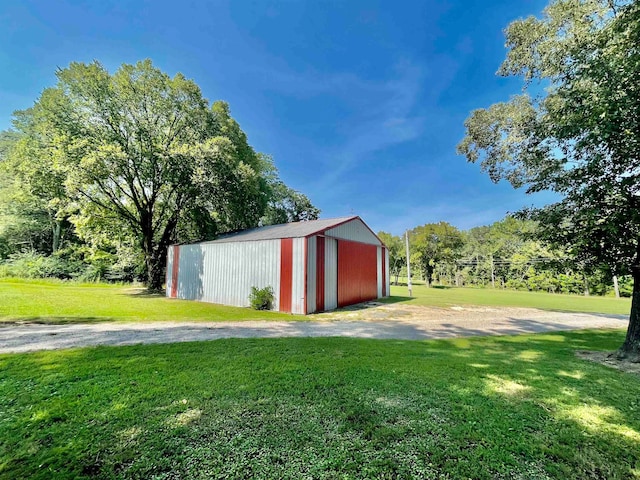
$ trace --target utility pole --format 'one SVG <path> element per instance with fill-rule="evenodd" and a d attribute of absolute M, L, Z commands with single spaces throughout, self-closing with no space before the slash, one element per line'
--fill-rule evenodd
<path fill-rule="evenodd" d="M 412 297 L 412 285 L 411 281 L 410 260 L 409 246 L 408 229 L 405 233 L 406 243 L 406 253 L 407 267 L 408 289 L 409 293 L 409 297 Z"/>

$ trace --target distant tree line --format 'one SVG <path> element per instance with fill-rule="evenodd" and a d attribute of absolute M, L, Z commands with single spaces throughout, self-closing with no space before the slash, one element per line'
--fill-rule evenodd
<path fill-rule="evenodd" d="M 170 77 L 145 60 L 132 65 L 124 64 L 112 75 L 99 63 L 75 63 L 57 72 L 58 84 L 45 90 L 30 109 L 14 112 L 14 128 L 0 133 L 0 274 L 84 279 L 143 280 L 152 291 L 162 288 L 167 249 L 170 244 L 211 239 L 220 233 L 262 225 L 314 219 L 320 214 L 305 195 L 283 184 L 271 158 L 254 150 L 224 101 L 209 103 L 195 83 L 180 74 Z"/>
<path fill-rule="evenodd" d="M 630 277 L 615 278 L 619 287 L 615 287 L 613 270 L 605 268 L 587 270 L 578 257 L 569 249 L 554 248 L 538 239 L 539 229 L 536 222 L 508 216 L 502 220 L 487 226 L 481 226 L 463 231 L 446 222 L 430 223 L 408 230 L 412 279 L 422 281 L 427 285 L 468 286 L 562 293 L 606 295 L 617 294 L 628 297 L 631 293 L 632 283 Z M 392 283 L 406 282 L 406 240 L 404 236 L 395 236 L 385 232 L 378 233 L 389 249 L 389 265 Z"/>

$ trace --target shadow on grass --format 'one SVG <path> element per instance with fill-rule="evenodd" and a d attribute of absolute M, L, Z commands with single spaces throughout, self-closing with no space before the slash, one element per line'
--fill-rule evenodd
<path fill-rule="evenodd" d="M 6 407 L 8 421 L 0 425 L 8 431 L 2 460 L 7 478 L 29 478 L 44 469 L 65 478 L 87 474 L 108 477 L 151 477 L 165 470 L 186 479 L 209 469 L 229 478 L 240 472 L 262 478 L 302 477 L 312 464 L 317 477 L 356 477 L 366 466 L 369 478 L 631 478 L 640 461 L 639 380 L 575 358 L 575 349 L 614 349 L 624 337 L 616 331 L 580 331 L 528 336 L 443 340 L 424 342 L 324 338 L 227 340 L 158 346 L 106 347 L 0 358 L 0 409 Z M 250 471 L 245 459 L 254 454 Z M 255 455 L 255 445 L 261 445 L 260 455 Z"/>
<path fill-rule="evenodd" d="M 141 287 L 139 288 L 131 288 L 124 291 L 118 294 L 118 295 L 136 298 L 166 298 L 166 293 L 163 291 L 150 291 L 145 288 Z"/>
<path fill-rule="evenodd" d="M 112 317 L 84 317 L 80 316 L 68 317 L 44 317 L 35 316 L 31 317 L 23 317 L 15 319 L 0 320 L 0 328 L 3 326 L 28 324 L 45 325 L 59 325 L 82 324 L 92 324 L 118 321 L 119 319 Z"/>
<path fill-rule="evenodd" d="M 416 297 L 402 296 L 390 296 L 388 297 L 380 298 L 374 301 L 377 302 L 387 304 L 391 304 L 403 302 L 412 301 L 416 299 Z"/>

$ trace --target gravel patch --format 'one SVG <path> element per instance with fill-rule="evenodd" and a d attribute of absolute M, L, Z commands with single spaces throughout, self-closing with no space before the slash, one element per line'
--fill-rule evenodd
<path fill-rule="evenodd" d="M 507 335 L 593 328 L 626 328 L 628 320 L 626 316 L 579 313 L 554 312 L 523 308 L 462 307 L 442 308 L 370 303 L 357 308 L 310 316 L 310 321 L 266 321 L 191 323 L 177 322 L 120 323 L 67 324 L 63 325 L 39 324 L 0 324 L 0 353 L 9 353 L 103 345 L 128 345 L 144 343 L 166 343 L 211 340 L 226 338 L 321 337 L 341 336 L 363 338 L 417 340 L 494 335 Z"/>

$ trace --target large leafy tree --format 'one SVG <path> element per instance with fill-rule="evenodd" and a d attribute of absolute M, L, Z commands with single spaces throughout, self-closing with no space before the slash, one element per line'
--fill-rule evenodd
<path fill-rule="evenodd" d="M 449 265 L 453 265 L 457 259 L 461 256 L 464 242 L 461 232 L 455 227 L 446 222 L 439 222 L 416 227 L 409 232 L 409 236 L 410 248 L 412 252 L 412 262 L 414 257 L 419 265 L 429 288 L 432 284 L 434 271 L 439 264 Z"/>
<path fill-rule="evenodd" d="M 640 3 L 608 0 L 556 0 L 546 8 L 541 18 L 532 17 L 513 22 L 506 30 L 508 53 L 499 73 L 503 75 L 521 75 L 525 82 L 525 93 L 485 109 L 474 111 L 465 123 L 466 135 L 457 149 L 472 162 L 478 162 L 494 181 L 505 179 L 517 187 L 525 186 L 528 192 L 555 191 L 562 199 L 543 208 L 532 208 L 524 213 L 538 221 L 540 237 L 553 244 L 564 246 L 589 271 L 606 268 L 615 274 L 632 274 L 634 281 L 633 299 L 627 336 L 620 350 L 620 356 L 640 357 L 640 7 Z"/>
<path fill-rule="evenodd" d="M 246 136 L 230 115 L 228 105 L 220 101 L 210 105 L 194 82 L 179 74 L 171 78 L 146 60 L 133 65 L 124 64 L 112 75 L 99 63 L 75 63 L 57 72 L 58 82 L 56 86 L 46 89 L 31 109 L 16 114 L 16 126 L 22 135 L 16 151 L 22 152 L 21 164 L 37 167 L 27 176 L 34 179 L 39 171 L 47 173 L 38 184 L 54 199 L 57 218 L 70 217 L 78 228 L 78 232 L 87 236 L 119 237 L 125 234 L 135 239 L 144 259 L 148 287 L 154 290 L 161 289 L 167 246 L 178 240 L 190 240 L 210 236 L 216 232 L 255 226 L 263 215 L 269 200 L 270 188 L 263 171 L 267 166 L 247 142 Z"/>

